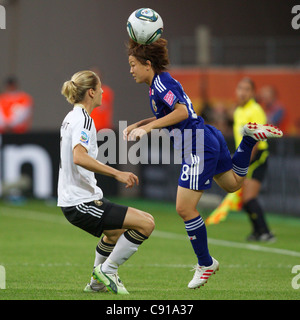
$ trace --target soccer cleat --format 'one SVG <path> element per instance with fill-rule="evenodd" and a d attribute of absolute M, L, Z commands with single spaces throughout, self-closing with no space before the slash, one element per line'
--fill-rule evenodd
<path fill-rule="evenodd" d="M 265 141 L 270 138 L 280 138 L 283 136 L 283 132 L 278 128 L 272 125 L 266 124 L 265 125 L 253 123 L 250 122 L 244 126 L 242 132 L 244 136 L 249 136 L 253 138 L 254 140 L 259 141 Z"/>
<path fill-rule="evenodd" d="M 103 283 L 94 283 L 90 282 L 92 283 L 88 283 L 84 289 L 84 292 L 90 293 L 107 292 L 108 292 L 107 288 L 106 287 Z"/>
<path fill-rule="evenodd" d="M 214 263 L 210 266 L 206 267 L 204 266 L 200 266 L 197 264 L 192 271 L 195 270 L 195 272 L 192 280 L 189 283 L 187 288 L 194 289 L 198 288 L 204 285 L 213 274 L 215 274 L 215 272 L 219 270 L 219 263 L 216 259 L 212 258 L 213 262 Z"/>
<path fill-rule="evenodd" d="M 276 242 L 276 237 L 270 232 L 266 232 L 268 233 L 259 234 L 253 233 L 249 235 L 246 239 L 247 241 L 252 242 L 259 242 L 272 243 Z"/>
<path fill-rule="evenodd" d="M 105 285 L 107 289 L 115 294 L 120 294 L 124 295 L 129 293 L 124 286 L 122 282 L 118 276 L 118 273 L 113 274 L 109 274 L 102 271 L 102 265 L 100 264 L 94 269 L 93 274 L 94 279 L 98 280 L 99 281 Z"/>

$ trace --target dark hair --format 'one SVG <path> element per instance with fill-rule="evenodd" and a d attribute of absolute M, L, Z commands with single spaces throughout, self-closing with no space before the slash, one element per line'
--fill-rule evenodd
<path fill-rule="evenodd" d="M 169 59 L 168 54 L 167 43 L 168 43 L 166 39 L 161 38 L 156 41 L 148 45 L 139 44 L 130 39 L 127 46 L 127 50 L 128 56 L 133 56 L 141 63 L 145 66 L 148 59 L 151 63 L 152 67 L 155 72 L 159 74 L 164 71 L 166 71 L 169 64 Z"/>
<path fill-rule="evenodd" d="M 246 82 L 251 85 L 252 91 L 256 92 L 254 91 L 256 91 L 256 87 L 254 82 L 251 78 L 247 77 L 245 77 L 241 79 L 240 82 Z"/>

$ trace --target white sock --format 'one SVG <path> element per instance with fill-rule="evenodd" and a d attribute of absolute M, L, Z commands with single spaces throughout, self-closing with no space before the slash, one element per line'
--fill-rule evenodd
<path fill-rule="evenodd" d="M 97 252 L 97 251 L 96 249 L 95 253 L 94 268 L 100 264 L 102 264 L 106 261 L 107 257 L 108 256 L 105 256 Z"/>
<path fill-rule="evenodd" d="M 94 265 L 94 269 L 97 265 L 102 264 L 107 260 L 107 256 L 104 256 L 98 253 L 96 249 L 95 254 L 95 258 Z M 91 279 L 91 284 L 95 284 L 97 283 L 97 279 L 96 281 L 92 276 Z"/>
<path fill-rule="evenodd" d="M 119 266 L 129 259 L 138 249 L 138 248 L 147 237 L 136 231 L 132 230 L 128 230 L 121 235 L 118 240 L 114 248 L 109 257 L 102 265 L 102 271 L 106 273 L 112 274 L 117 272 Z"/>

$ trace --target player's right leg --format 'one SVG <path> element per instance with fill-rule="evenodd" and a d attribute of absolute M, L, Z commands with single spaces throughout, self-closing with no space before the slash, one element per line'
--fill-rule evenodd
<path fill-rule="evenodd" d="M 197 205 L 204 191 L 198 191 L 178 186 L 176 202 L 176 209 L 178 213 L 184 221 L 186 230 L 191 243 L 198 260 L 194 269 L 195 271 L 193 278 L 188 284 L 188 288 L 193 289 L 198 288 L 206 283 L 212 274 L 213 274 L 219 269 L 219 265 L 218 261 L 211 257 L 208 249 L 207 234 L 205 224 L 197 210 Z"/>

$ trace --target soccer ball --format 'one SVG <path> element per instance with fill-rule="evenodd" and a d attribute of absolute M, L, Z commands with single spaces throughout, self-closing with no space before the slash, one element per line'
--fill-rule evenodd
<path fill-rule="evenodd" d="M 133 12 L 128 19 L 127 24 L 127 31 L 131 39 L 140 44 L 148 45 L 156 41 L 161 37 L 163 30 L 163 23 L 162 19 L 159 14 L 155 11 L 149 8 L 142 8 Z"/>

